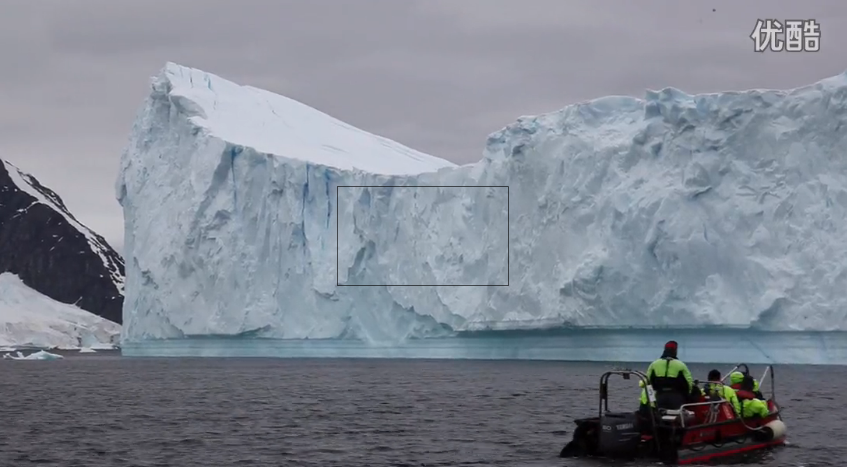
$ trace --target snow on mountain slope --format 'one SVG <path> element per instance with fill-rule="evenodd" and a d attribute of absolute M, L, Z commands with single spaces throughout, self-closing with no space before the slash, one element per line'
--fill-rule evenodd
<path fill-rule="evenodd" d="M 0 271 L 16 274 L 27 285 L 42 294 L 60 302 L 74 305 L 120 324 L 124 287 L 124 263 L 122 257 L 109 246 L 105 239 L 82 224 L 71 214 L 57 194 L 11 163 L 0 160 Z"/>
<path fill-rule="evenodd" d="M 691 95 L 672 89 L 647 93 L 646 98 L 606 97 L 574 105 L 549 114 L 523 118 L 489 137 L 482 161 L 474 165 L 414 164 L 404 159 L 405 148 L 372 155 L 361 148 L 385 145 L 385 139 L 345 139 L 314 129 L 334 120 L 285 99 L 249 92 L 214 75 L 169 64 L 153 82 L 151 95 L 138 115 L 117 182 L 117 196 L 124 209 L 128 274 L 123 333 L 128 340 L 214 334 L 298 338 L 356 338 L 378 341 L 449 334 L 458 329 L 570 326 L 725 326 L 796 330 L 847 329 L 845 210 L 847 203 L 847 74 L 791 91 L 752 91 Z M 338 286 L 342 284 L 476 284 L 480 287 Z M 329 158 L 322 135 L 348 157 Z M 279 115 L 287 122 L 302 122 L 299 132 L 290 132 Z M 400 188 L 345 188 L 341 185 L 404 186 Z M 413 188 L 409 185 L 449 185 L 463 188 Z M 252 134 L 247 133 L 237 122 L 250 122 Z M 392 163 L 403 159 L 404 173 Z"/>
<path fill-rule="evenodd" d="M 21 215 L 25 215 L 26 211 L 33 205 L 40 203 L 49 207 L 62 216 L 66 221 L 83 235 L 90 246 L 91 250 L 99 256 L 111 279 L 119 291 L 123 294 L 125 278 L 121 269 L 122 261 L 120 257 L 115 255 L 113 250 L 106 245 L 103 238 L 78 221 L 67 209 L 62 201 L 55 193 L 41 185 L 31 175 L 24 172 L 14 165 L 7 161 L 1 161 L 7 166 L 9 175 L 16 187 L 33 197 L 35 201 L 29 206 L 20 211 Z"/>
<path fill-rule="evenodd" d="M 117 343 L 120 335 L 121 326 L 77 307 L 55 301 L 29 288 L 14 274 L 0 272 L 0 346 L 33 346 L 45 348 L 60 347 L 79 347 Z"/>

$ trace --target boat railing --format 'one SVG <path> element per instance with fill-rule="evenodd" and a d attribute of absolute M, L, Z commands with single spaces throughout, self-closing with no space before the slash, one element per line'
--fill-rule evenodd
<path fill-rule="evenodd" d="M 771 392 L 770 399 L 773 403 L 774 411 L 769 414 L 774 415 L 781 419 L 781 410 L 775 398 L 775 379 L 773 365 L 768 364 L 759 380 L 759 391 L 762 390 L 767 377 L 770 376 L 770 386 Z M 693 407 L 709 405 L 713 405 L 718 406 L 724 404 L 729 405 L 730 409 L 733 409 L 729 401 L 725 399 L 721 400 L 691 403 L 683 404 L 680 408 L 680 413 L 688 407 Z M 749 376 L 750 372 L 749 368 L 745 363 L 741 363 L 725 374 L 721 381 L 723 382 L 733 372 L 737 370 Z M 735 416 L 740 419 L 742 424 L 749 430 L 758 430 L 762 428 L 758 427 L 751 427 L 745 422 L 744 417 Z M 685 428 L 685 417 L 680 417 L 681 426 Z M 703 424 L 715 423 L 715 420 L 710 420 Z M 710 407 L 710 419 L 713 411 Z"/>
<path fill-rule="evenodd" d="M 608 384 L 609 378 L 613 375 L 619 375 L 625 380 L 630 380 L 633 376 L 641 382 L 648 393 L 648 401 L 655 404 L 655 397 L 646 375 L 641 371 L 626 369 L 621 370 L 610 370 L 603 374 L 600 379 L 599 404 L 599 411 L 600 415 L 609 411 L 608 402 Z"/>
<path fill-rule="evenodd" d="M 690 407 L 695 407 L 710 406 L 710 418 L 705 422 L 700 425 L 705 425 L 714 423 L 717 421 L 712 419 L 712 414 L 717 415 L 717 410 L 720 406 L 725 404 L 728 405 L 733 414 L 735 413 L 729 401 L 722 399 L 721 400 L 687 403 L 680 406 L 679 413 L 681 414 Z M 686 427 L 685 419 L 684 415 L 679 417 L 681 427 Z"/>
<path fill-rule="evenodd" d="M 626 369 L 609 370 L 601 375 L 599 389 L 599 412 L 598 417 L 602 419 L 604 412 L 609 412 L 608 399 L 608 384 L 609 378 L 613 375 L 619 375 L 625 380 L 630 380 L 634 377 L 639 380 L 643 389 L 647 394 L 648 402 L 651 406 L 655 406 L 656 402 L 655 394 L 646 374 L 638 370 Z M 658 424 L 655 411 L 651 410 L 649 416 L 650 420 L 650 424 L 657 449 L 661 452 L 661 444 L 657 429 Z"/>
<path fill-rule="evenodd" d="M 759 390 L 761 391 L 768 376 L 770 376 L 770 387 L 771 391 L 770 398 L 776 405 L 775 388 L 775 371 L 772 364 L 768 364 L 765 369 L 762 375 L 758 380 L 759 384 Z M 737 370 L 749 376 L 750 372 L 748 365 L 744 363 L 739 363 L 723 376 L 722 382 Z"/>

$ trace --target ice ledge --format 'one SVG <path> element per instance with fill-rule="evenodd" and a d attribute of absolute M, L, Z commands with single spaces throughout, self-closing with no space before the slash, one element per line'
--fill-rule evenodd
<path fill-rule="evenodd" d="M 458 167 L 450 162 L 412 149 L 401 144 L 354 127 L 300 102 L 265 90 L 238 84 L 204 71 L 168 62 L 153 81 L 151 98 L 165 98 L 170 100 L 180 117 L 188 119 L 194 126 L 234 146 L 252 148 L 257 152 L 344 170 L 358 170 L 379 175 L 411 175 L 437 171 L 444 167 Z"/>
<path fill-rule="evenodd" d="M 129 357 L 260 357 L 293 358 L 421 358 L 429 359 L 534 360 L 613 362 L 650 362 L 659 356 L 661 343 L 673 339 L 680 342 L 680 358 L 689 363 L 735 364 L 740 362 L 755 364 L 847 365 L 847 332 L 764 332 L 745 330 L 692 330 L 636 330 L 624 331 L 602 330 L 580 330 L 552 335 L 533 333 L 505 335 L 492 333 L 485 337 L 424 339 L 409 340 L 401 344 L 377 345 L 351 340 L 313 339 L 304 340 L 208 338 L 155 340 L 122 344 L 122 355 Z"/>

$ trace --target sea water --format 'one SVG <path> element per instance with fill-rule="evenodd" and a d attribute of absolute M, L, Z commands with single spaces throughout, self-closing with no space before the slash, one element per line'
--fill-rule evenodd
<path fill-rule="evenodd" d="M 600 467 L 596 459 L 558 459 L 559 450 L 573 437 L 574 419 L 598 414 L 598 378 L 614 364 L 502 360 L 450 360 L 227 358 L 130 358 L 78 353 L 67 353 L 65 360 L 30 362 L 0 360 L 3 390 L 0 418 L 0 466 L 62 466 L 117 467 L 148 466 L 219 467 L 249 466 L 380 467 L 409 466 Z M 847 382 L 847 367 L 807 366 L 779 366 L 776 371 L 776 397 L 782 409 L 791 446 L 764 454 L 754 465 L 804 467 L 844 466 L 847 445 L 824 433 L 838 433 L 847 418 L 847 408 L 841 402 Z M 610 410 L 636 410 L 640 392 L 636 380 L 610 379 Z M 725 372 L 733 366 L 694 364 L 688 365 L 696 378 L 704 378 L 713 367 Z M 655 461 L 626 464 L 630 467 L 656 467 Z M 757 377 L 765 370 L 760 364 L 749 367 Z M 763 392 L 771 394 L 770 378 L 763 380 Z"/>

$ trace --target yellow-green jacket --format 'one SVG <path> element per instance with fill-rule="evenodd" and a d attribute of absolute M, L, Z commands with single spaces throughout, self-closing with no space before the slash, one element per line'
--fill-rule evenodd
<path fill-rule="evenodd" d="M 742 411 L 742 408 L 734 389 L 719 382 L 707 382 L 705 386 L 704 391 L 707 396 L 715 396 L 720 397 L 730 402 L 736 415 L 741 415 Z"/>
<path fill-rule="evenodd" d="M 738 384 L 742 382 L 744 377 L 743 373 L 736 371 L 730 374 L 730 380 L 731 384 Z M 759 391 L 759 382 L 753 377 L 753 391 L 755 392 Z"/>
<path fill-rule="evenodd" d="M 767 417 L 770 413 L 767 406 L 767 403 L 759 399 L 750 399 L 746 400 L 740 400 L 743 410 L 743 417 L 746 418 L 752 417 L 756 415 L 763 417 Z"/>
<path fill-rule="evenodd" d="M 646 387 L 643 380 L 639 380 L 639 385 L 641 388 L 640 404 L 643 406 L 648 404 L 649 400 Z M 651 405 L 655 407 L 655 402 Z"/>
<path fill-rule="evenodd" d="M 675 358 L 659 358 L 650 364 L 646 372 L 648 380 L 654 389 L 658 390 L 657 384 L 660 380 L 663 384 L 674 385 L 684 382 L 687 387 L 687 392 L 691 391 L 694 385 L 692 375 L 686 364 L 680 360 Z"/>
<path fill-rule="evenodd" d="M 745 400 L 740 400 L 742 408 L 742 417 L 747 418 L 757 415 L 763 417 L 770 415 L 766 402 L 759 399 L 747 399 Z M 737 371 L 730 374 L 730 380 L 732 384 L 738 384 L 742 382 L 744 377 L 742 373 Z M 753 383 L 754 392 L 759 390 L 759 383 L 754 378 Z"/>

